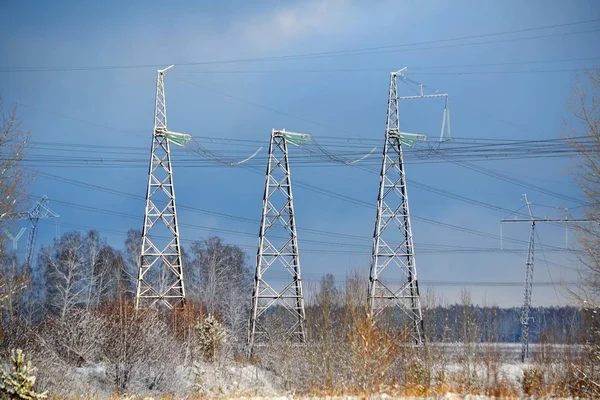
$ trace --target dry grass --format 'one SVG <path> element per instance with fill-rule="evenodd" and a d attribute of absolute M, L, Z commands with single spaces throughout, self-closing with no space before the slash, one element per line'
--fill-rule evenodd
<path fill-rule="evenodd" d="M 201 380 L 219 379 L 221 383 L 201 385 L 194 381 L 194 374 L 175 376 L 174 369 L 186 367 L 191 371 L 200 357 L 194 350 L 194 323 L 205 314 L 203 309 L 191 307 L 174 314 L 135 313 L 129 301 L 108 304 L 98 309 L 74 314 L 66 326 L 58 326 L 56 321 L 49 321 L 24 342 L 33 344 L 34 364 L 38 363 L 40 383 L 58 398 L 106 398 L 123 399 L 126 393 L 146 393 L 158 398 L 215 398 L 286 395 L 323 397 L 354 396 L 365 398 L 381 393 L 396 397 L 442 396 L 448 392 L 506 398 L 527 396 L 544 397 L 594 397 L 593 387 L 585 377 L 597 372 L 593 342 L 581 347 L 555 345 L 550 334 L 536 353 L 536 360 L 518 376 L 507 372 L 506 347 L 480 343 L 481 339 L 493 342 L 495 338 L 493 331 L 482 338 L 471 309 L 466 307 L 462 319 L 465 325 L 461 343 L 428 343 L 418 348 L 412 345 L 407 334 L 400 333 L 391 326 L 373 321 L 364 302 L 366 284 L 360 276 L 349 277 L 345 290 L 320 297 L 319 303 L 313 306 L 308 324 L 309 341 L 304 348 L 284 342 L 273 342 L 255 352 L 254 358 L 248 361 L 234 351 L 227 352 L 218 360 L 201 364 L 206 374 Z M 83 382 L 77 382 L 76 366 L 102 362 L 106 369 L 104 383 L 96 376 Z M 237 384 L 246 368 L 257 373 L 256 378 L 245 375 L 246 386 Z M 96 335 L 85 335 L 87 329 L 95 330 Z M 271 392 L 262 390 L 268 380 Z M 467 305 L 470 300 L 465 292 L 463 302 Z M 188 384 L 189 388 L 182 391 L 183 384 Z M 119 389 L 111 393 L 111 386 Z"/>

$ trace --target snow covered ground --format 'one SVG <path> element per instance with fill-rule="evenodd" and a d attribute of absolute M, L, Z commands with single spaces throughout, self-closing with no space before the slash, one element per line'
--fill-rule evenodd
<path fill-rule="evenodd" d="M 230 360 L 213 363 L 197 361 L 186 367 L 179 367 L 174 371 L 169 371 L 166 378 L 154 389 L 148 389 L 148 382 L 140 373 L 132 377 L 126 393 L 116 397 L 110 369 L 102 363 L 87 365 L 78 368 L 40 363 L 37 374 L 43 390 L 49 390 L 51 394 L 60 397 L 79 397 L 100 399 L 109 398 L 143 399 L 148 398 L 207 398 L 274 399 L 356 399 L 365 397 L 315 397 L 297 396 L 278 374 L 250 364 L 235 362 Z M 453 343 L 451 344 L 429 344 L 443 350 L 439 354 L 433 353 L 431 369 L 434 381 L 443 375 L 449 384 L 448 388 L 460 387 L 453 384 L 467 377 L 477 383 L 476 387 L 489 388 L 489 382 L 500 382 L 514 388 L 513 393 L 520 393 L 525 370 L 534 367 L 540 369 L 540 363 L 520 363 L 520 344 L 473 344 Z M 581 350 L 579 346 L 563 347 L 554 345 L 549 348 L 535 344 L 530 347 L 532 354 L 563 351 L 574 352 Z M 470 395 L 458 393 L 448 393 L 442 396 L 423 398 L 450 399 L 488 399 L 491 397 Z M 400 399 L 384 394 L 377 394 L 368 397 L 375 399 Z M 562 368 L 558 364 L 543 364 L 548 370 Z M 297 392 L 305 392 L 296 387 Z M 477 388 L 473 392 L 481 392 Z"/>
<path fill-rule="evenodd" d="M 286 389 L 278 377 L 269 372 L 250 365 L 237 364 L 226 366 L 216 366 L 205 363 L 196 363 L 193 368 L 183 369 L 177 372 L 178 377 L 175 390 L 168 390 L 174 398 L 189 398 L 194 395 L 203 398 L 217 398 L 261 400 L 321 399 L 325 400 L 344 399 L 364 399 L 365 397 L 342 396 L 326 397 L 316 397 L 298 396 Z M 114 394 L 112 387 L 112 383 L 108 380 L 105 367 L 101 365 L 96 365 L 85 367 L 77 368 L 69 378 L 69 382 L 77 382 L 75 387 L 66 388 L 65 392 L 56 394 L 62 395 L 71 394 L 75 391 L 93 398 L 111 398 Z M 498 375 L 519 386 L 523 376 L 523 370 L 533 364 L 526 363 L 500 363 L 498 367 Z M 132 385 L 129 393 L 137 393 L 133 395 L 122 394 L 122 399 L 135 399 L 164 398 L 164 391 L 151 391 L 137 385 Z M 434 397 L 422 397 L 418 399 L 454 399 L 485 400 L 493 397 L 453 393 L 448 393 L 442 396 Z M 390 396 L 384 393 L 367 396 L 371 399 L 391 400 L 396 399 L 416 399 L 416 397 L 398 397 Z M 448 374 L 463 374 L 463 366 L 459 364 L 450 364 L 444 367 Z M 478 376 L 485 376 L 486 372 L 485 366 L 478 364 L 474 368 Z"/>

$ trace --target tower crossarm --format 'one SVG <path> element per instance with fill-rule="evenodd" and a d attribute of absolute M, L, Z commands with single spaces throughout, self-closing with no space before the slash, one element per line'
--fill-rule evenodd
<path fill-rule="evenodd" d="M 442 123 L 439 141 L 451 140 L 450 119 L 450 114 L 448 104 L 449 95 L 446 93 L 439 93 L 437 92 L 429 94 L 425 94 L 423 84 L 407 79 L 408 68 L 406 67 L 402 69 L 391 73 L 391 77 L 395 80 L 399 78 L 406 82 L 409 81 L 414 84 L 417 84 L 419 88 L 419 95 L 400 96 L 396 98 L 396 101 L 401 100 L 427 99 L 444 98 L 444 107 L 442 119 Z"/>
<path fill-rule="evenodd" d="M 427 95 L 423 94 L 424 95 L 404 96 L 398 97 L 399 100 L 420 99 L 427 98 L 447 98 L 449 94 L 431 94 Z"/>
<path fill-rule="evenodd" d="M 4 220 L 12 221 L 17 220 L 25 220 L 30 219 L 32 218 L 32 214 L 28 211 L 26 212 L 20 212 L 8 214 L 3 217 Z"/>
<path fill-rule="evenodd" d="M 23 220 L 40 219 L 59 218 L 59 215 L 49 208 L 47 204 L 48 202 L 48 198 L 45 194 L 35 203 L 29 211 L 7 214 L 3 219 L 10 220 Z"/>

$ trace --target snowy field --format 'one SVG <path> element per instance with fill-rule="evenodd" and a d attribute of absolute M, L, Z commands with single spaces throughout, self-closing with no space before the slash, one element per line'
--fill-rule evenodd
<path fill-rule="evenodd" d="M 361 399 L 366 397 L 344 396 L 313 397 L 297 395 L 286 387 L 286 384 L 277 373 L 265 370 L 252 365 L 231 362 L 217 363 L 195 362 L 193 366 L 179 369 L 176 374 L 176 382 L 171 393 L 172 398 L 228 398 L 272 400 L 295 399 Z M 535 366 L 533 362 L 520 363 L 521 344 L 498 343 L 485 345 L 479 344 L 473 346 L 477 354 L 473 353 L 470 369 L 472 374 L 483 379 L 493 371 L 501 381 L 512 383 L 516 388 L 521 387 L 525 369 Z M 109 398 L 114 395 L 112 382 L 108 378 L 106 367 L 100 364 L 63 371 L 62 379 L 68 377 L 69 384 L 64 387 L 64 395 L 77 393 L 96 398 Z M 465 373 L 465 365 L 464 361 L 466 346 L 460 343 L 452 344 L 435 344 L 448 355 L 440 363 L 433 366 L 434 374 L 442 371 L 449 376 L 458 376 Z M 164 393 L 149 391 L 141 385 L 133 385 L 130 391 L 139 395 L 122 394 L 122 398 L 136 399 L 149 398 L 164 398 Z M 493 397 L 449 392 L 442 396 L 427 396 L 419 398 L 434 399 L 488 399 Z M 418 397 L 398 397 L 384 393 L 379 393 L 366 396 L 375 399 L 417 398 Z M 553 346 L 551 352 L 566 351 L 580 351 L 579 346 Z M 539 354 L 550 350 L 539 345 L 531 345 L 530 350 L 533 354 Z M 489 353 L 492 358 L 486 361 L 480 358 L 482 353 Z M 558 364 L 549 368 L 561 368 Z"/>

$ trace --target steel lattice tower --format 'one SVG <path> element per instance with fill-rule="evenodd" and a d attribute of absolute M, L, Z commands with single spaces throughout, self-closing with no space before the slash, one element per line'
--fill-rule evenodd
<path fill-rule="evenodd" d="M 288 143 L 297 145 L 309 136 L 284 131 L 273 130 L 271 134 L 261 221 L 252 303 L 252 310 L 248 334 L 248 347 L 251 352 L 254 345 L 276 339 L 290 340 L 296 343 L 305 343 L 305 314 L 297 237 L 288 153 Z M 283 337 L 275 337 L 265 324 L 267 311 L 275 306 L 281 306 L 280 310 L 285 310 L 282 321 L 283 329 L 280 333 Z M 277 285 L 282 271 L 287 277 L 283 284 Z"/>
<path fill-rule="evenodd" d="M 138 274 L 136 301 L 136 308 L 145 305 L 151 306 L 160 301 L 169 308 L 174 308 L 183 305 L 185 297 L 183 270 L 177 216 L 170 149 L 169 131 L 167 129 L 167 120 L 164 81 L 164 74 L 171 66 L 163 70 L 158 71 L 156 91 L 154 128 L 152 140 L 144 221 L 142 236 L 142 246 Z"/>
<path fill-rule="evenodd" d="M 529 328 L 530 316 L 529 318 L 531 304 L 534 263 L 534 249 L 535 227 L 535 220 L 531 209 L 531 205 L 528 200 L 527 195 L 523 194 L 531 220 L 530 232 L 526 265 L 524 291 L 524 301 L 520 317 L 520 322 L 522 327 L 521 336 L 522 349 L 521 350 L 521 361 L 524 361 L 528 357 L 529 349 Z"/>
<path fill-rule="evenodd" d="M 368 300 L 372 318 L 381 318 L 384 311 L 389 311 L 388 317 L 399 318 L 394 313 L 398 308 L 401 312 L 400 319 L 404 321 L 408 320 L 410 336 L 417 345 L 423 343 L 423 322 L 418 285 L 408 199 L 402 144 L 403 139 L 399 127 L 399 117 L 397 83 L 397 78 L 403 70 L 391 73 L 390 80 L 385 139 L 379 189 L 375 227 L 374 231 Z"/>

